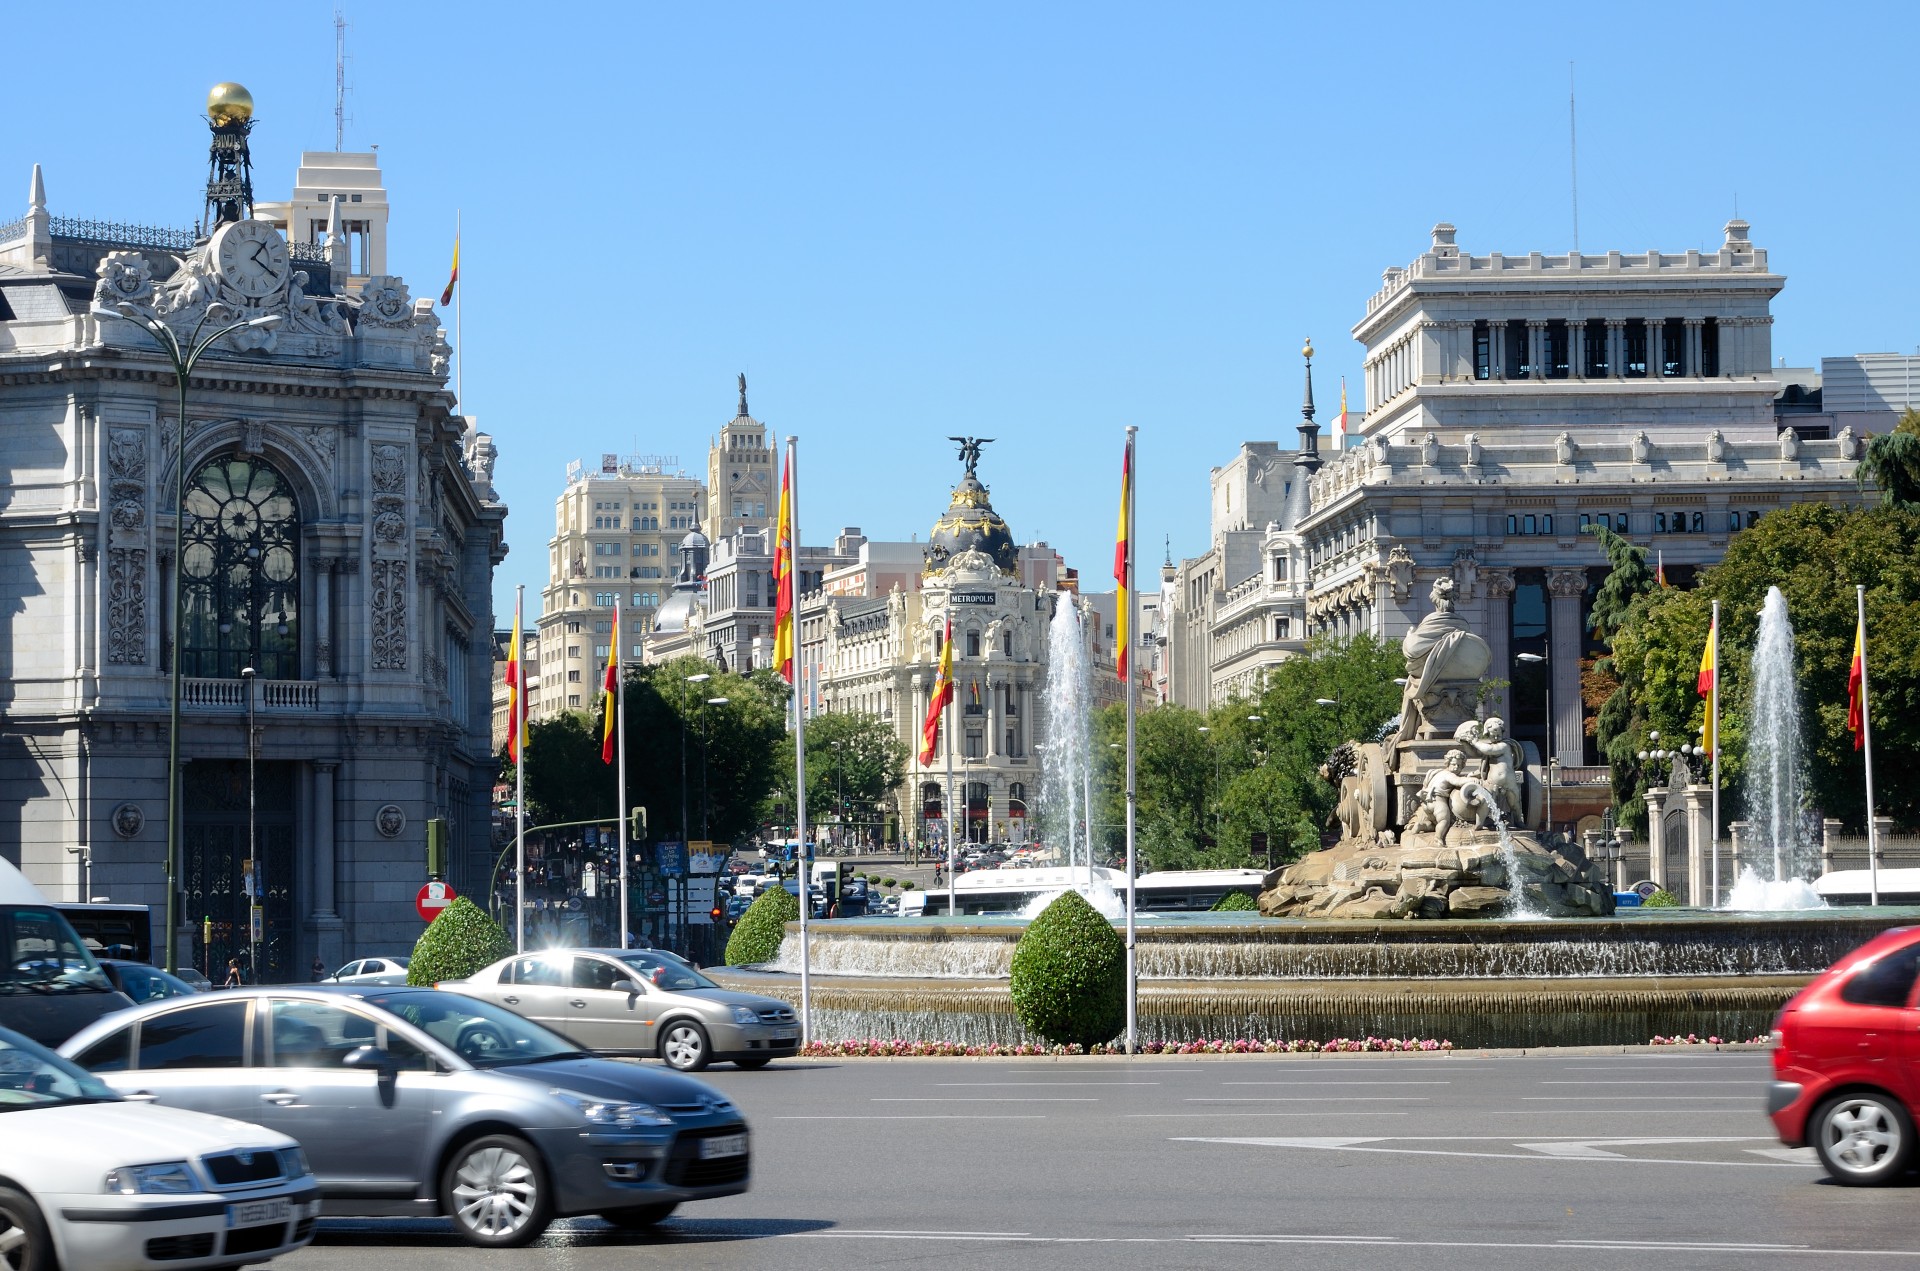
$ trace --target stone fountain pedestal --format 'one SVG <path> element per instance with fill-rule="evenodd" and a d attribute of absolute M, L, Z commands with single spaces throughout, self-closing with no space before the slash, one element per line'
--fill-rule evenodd
<path fill-rule="evenodd" d="M 1577 849 L 1549 850 L 1533 832 L 1510 833 L 1510 852 L 1496 831 L 1455 832 L 1445 845 L 1429 836 L 1404 844 L 1349 839 L 1268 874 L 1257 905 L 1268 916 L 1340 919 L 1493 918 L 1518 912 L 1540 917 L 1604 916 L 1614 912 L 1613 896 L 1601 866 L 1587 860 Z"/>

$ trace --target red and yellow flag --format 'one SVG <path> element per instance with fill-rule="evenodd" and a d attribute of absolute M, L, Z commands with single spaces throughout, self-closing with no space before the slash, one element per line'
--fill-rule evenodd
<path fill-rule="evenodd" d="M 520 755 L 520 734 L 522 707 L 521 668 L 521 608 L 516 604 L 513 630 L 503 679 L 509 691 L 509 711 L 507 741 L 507 750 L 510 761 L 517 762 Z"/>
<path fill-rule="evenodd" d="M 1710 628 L 1698 675 L 1697 690 L 1707 703 L 1707 710 L 1703 743 L 1705 749 L 1710 755 L 1717 750 L 1715 694 L 1717 690 L 1717 623 Z"/>
<path fill-rule="evenodd" d="M 1118 676 L 1123 682 L 1128 679 L 1129 669 L 1131 595 L 1129 590 L 1131 549 L 1129 538 L 1131 524 L 1132 482 L 1131 463 L 1134 445 L 1130 435 L 1124 452 L 1122 485 L 1114 561 L 1114 574 L 1117 584 L 1116 655 Z"/>
<path fill-rule="evenodd" d="M 1340 403 L 1339 411 L 1334 420 L 1336 443 L 1336 449 L 1345 450 L 1348 432 L 1349 414 L 1344 376 L 1342 377 Z"/>
<path fill-rule="evenodd" d="M 937 676 L 923 725 L 923 741 L 918 761 L 924 766 L 931 764 L 938 743 L 941 713 L 951 701 L 954 693 L 951 618 L 946 624 Z"/>
<path fill-rule="evenodd" d="M 616 596 L 612 625 L 612 637 L 603 685 L 603 702 L 604 714 L 601 758 L 605 764 L 613 764 L 616 742 L 617 694 L 620 688 L 621 640 L 619 601 Z"/>
<path fill-rule="evenodd" d="M 1848 677 L 1848 708 L 1847 725 L 1853 736 L 1855 750 L 1863 749 L 1865 741 L 1865 642 L 1864 617 L 1857 624 L 1855 645 Z"/>
<path fill-rule="evenodd" d="M 774 666 L 790 684 L 794 682 L 794 568 L 793 531 L 791 509 L 792 459 L 790 453 L 784 466 L 776 527 L 776 545 L 773 564 L 775 588 L 775 625 L 773 655 Z"/>
<path fill-rule="evenodd" d="M 449 305 L 452 301 L 456 285 L 459 279 L 459 262 L 460 248 L 459 235 L 456 234 L 449 280 L 444 289 L 438 303 L 443 307 Z"/>
<path fill-rule="evenodd" d="M 1656 576 L 1657 585 L 1662 588 L 1667 588 L 1669 584 L 1664 571 L 1663 552 L 1657 553 Z"/>

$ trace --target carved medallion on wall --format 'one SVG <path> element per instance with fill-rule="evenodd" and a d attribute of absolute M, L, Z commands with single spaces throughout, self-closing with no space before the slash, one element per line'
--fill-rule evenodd
<path fill-rule="evenodd" d="M 390 803 L 378 809 L 375 815 L 375 827 L 382 836 L 390 839 L 398 837 L 406 826 L 406 817 L 404 811 L 399 805 Z"/>
<path fill-rule="evenodd" d="M 145 819 L 143 810 L 138 804 L 131 802 L 123 802 L 113 809 L 111 816 L 111 823 L 115 833 L 123 839 L 134 839 L 142 830 Z"/>

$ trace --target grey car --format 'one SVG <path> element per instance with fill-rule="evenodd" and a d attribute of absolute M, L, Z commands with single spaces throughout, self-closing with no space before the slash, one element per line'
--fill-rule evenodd
<path fill-rule="evenodd" d="M 97 1021 L 69 1039 L 62 1052 L 127 1098 L 235 1118 L 286 1133 L 306 1148 L 328 1215 L 447 1215 L 465 1240 L 478 1246 L 517 1246 L 536 1238 L 554 1217 L 593 1213 L 621 1227 L 640 1228 L 660 1222 L 682 1202 L 742 1193 L 748 1186 L 750 1161 L 747 1125 L 728 1099 L 692 1078 L 589 1056 L 559 1035 L 486 1002 L 429 989 L 250 988 L 144 1004 Z"/>
<path fill-rule="evenodd" d="M 673 954 L 655 950 L 560 949 L 504 958 L 464 980 L 441 982 L 438 987 L 497 1004 L 559 1032 L 593 1052 L 660 1058 L 679 1071 L 698 1071 L 714 1060 L 730 1061 L 740 1068 L 759 1069 L 776 1058 L 791 1057 L 799 1048 L 799 1023 L 792 1005 L 775 998 L 725 989 Z"/>

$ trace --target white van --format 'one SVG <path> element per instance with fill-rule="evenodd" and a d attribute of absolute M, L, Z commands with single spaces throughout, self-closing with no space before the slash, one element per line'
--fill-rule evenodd
<path fill-rule="evenodd" d="M 99 1017 L 132 1006 L 132 1001 L 113 987 L 67 919 L 10 863 L 0 858 L 0 1026 L 53 1048 Z"/>

